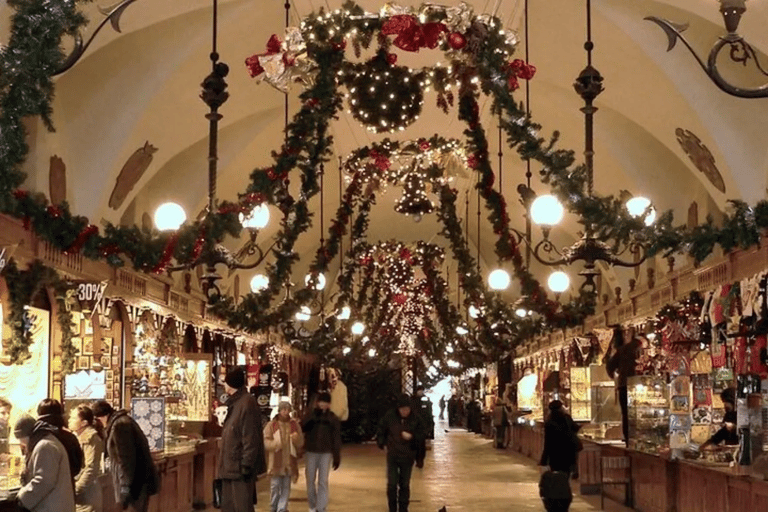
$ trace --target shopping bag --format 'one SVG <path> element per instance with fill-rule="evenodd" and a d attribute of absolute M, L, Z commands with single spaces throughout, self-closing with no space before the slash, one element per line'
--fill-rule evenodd
<path fill-rule="evenodd" d="M 569 479 L 570 476 L 568 472 L 553 471 L 549 470 L 542 474 L 539 484 L 539 493 L 541 498 L 558 499 L 572 499 L 572 494 Z"/>
<path fill-rule="evenodd" d="M 221 508 L 222 498 L 222 489 L 223 483 L 221 479 L 215 479 L 213 482 L 213 507 L 219 509 Z"/>

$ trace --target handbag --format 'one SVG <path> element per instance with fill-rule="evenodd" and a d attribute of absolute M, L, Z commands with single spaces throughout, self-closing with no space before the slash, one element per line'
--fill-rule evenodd
<path fill-rule="evenodd" d="M 553 471 L 549 470 L 542 474 L 539 484 L 539 494 L 541 498 L 566 500 L 572 498 L 572 493 L 569 481 L 570 476 L 568 472 Z"/>
<path fill-rule="evenodd" d="M 213 479 L 213 507 L 217 509 L 221 509 L 222 499 L 222 493 L 223 483 L 221 479 Z"/>

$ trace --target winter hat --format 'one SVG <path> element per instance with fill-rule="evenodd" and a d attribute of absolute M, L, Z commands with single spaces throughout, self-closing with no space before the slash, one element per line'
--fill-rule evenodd
<path fill-rule="evenodd" d="M 20 418 L 16 423 L 14 430 L 14 434 L 17 439 L 25 438 L 29 438 L 33 431 L 36 420 L 29 415 L 25 415 Z"/>
<path fill-rule="evenodd" d="M 397 407 L 410 407 L 412 401 L 410 397 L 406 394 L 400 394 L 397 399 Z"/>
<path fill-rule="evenodd" d="M 289 410 L 287 411 L 292 411 L 292 405 L 290 402 L 286 401 L 281 401 L 278 406 L 278 411 L 285 409 Z"/>
<path fill-rule="evenodd" d="M 737 423 L 737 415 L 736 411 L 729 411 L 725 413 L 724 418 L 724 423 Z"/>
<path fill-rule="evenodd" d="M 330 393 L 326 392 L 319 392 L 317 396 L 317 400 L 318 404 L 320 402 L 331 403 L 331 397 Z"/>
<path fill-rule="evenodd" d="M 225 379 L 225 383 L 229 386 L 234 389 L 240 389 L 245 387 L 246 382 L 245 373 L 241 367 L 234 367 L 227 372 Z"/>

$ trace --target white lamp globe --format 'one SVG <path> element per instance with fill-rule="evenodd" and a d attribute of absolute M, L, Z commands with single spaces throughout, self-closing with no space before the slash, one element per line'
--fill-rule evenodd
<path fill-rule="evenodd" d="M 556 293 L 562 293 L 567 290 L 570 284 L 570 279 L 567 273 L 560 271 L 556 271 L 551 273 L 548 279 L 548 286 L 550 290 Z"/>
<path fill-rule="evenodd" d="M 468 309 L 469 315 L 474 319 L 478 318 L 479 317 L 481 312 L 480 311 L 474 304 L 471 304 Z"/>
<path fill-rule="evenodd" d="M 254 207 L 253 209 L 247 217 L 242 213 L 239 214 L 239 220 L 244 228 L 255 229 L 262 229 L 268 225 L 270 218 L 270 213 L 267 204 L 261 204 Z"/>
<path fill-rule="evenodd" d="M 347 355 L 351 352 L 351 348 L 349 347 L 344 347 L 342 351 L 343 353 L 343 355 Z"/>
<path fill-rule="evenodd" d="M 311 313 L 310 309 L 306 306 L 301 306 L 300 311 L 295 314 L 295 318 L 300 321 L 307 321 L 311 318 Z"/>
<path fill-rule="evenodd" d="M 511 281 L 510 276 L 508 272 L 502 269 L 496 269 L 490 273 L 488 279 L 488 283 L 490 288 L 497 291 L 506 290 L 509 286 Z"/>
<path fill-rule="evenodd" d="M 656 217 L 656 212 L 654 208 L 647 209 L 651 205 L 651 201 L 644 197 L 640 196 L 638 197 L 634 197 L 628 200 L 626 204 L 626 207 L 629 213 L 634 217 L 638 217 L 642 215 L 649 209 L 644 219 L 645 226 L 649 226 L 652 225 Z"/>
<path fill-rule="evenodd" d="M 456 327 L 456 333 L 463 336 L 464 335 L 468 334 L 468 332 L 469 332 L 467 328 L 461 325 L 460 325 Z"/>
<path fill-rule="evenodd" d="M 318 273 L 316 279 L 316 283 L 314 289 L 320 291 L 324 289 L 326 285 L 326 279 L 323 273 Z M 305 285 L 308 286 L 310 285 L 310 281 L 312 278 L 312 274 L 308 274 L 305 278 Z"/>
<path fill-rule="evenodd" d="M 519 308 L 515 311 L 515 315 L 521 318 L 524 318 L 527 314 L 527 310 L 526 310 L 523 308 Z"/>
<path fill-rule="evenodd" d="M 341 310 L 337 315 L 337 319 L 342 320 L 348 320 L 351 316 L 351 308 L 348 306 L 343 306 Z"/>
<path fill-rule="evenodd" d="M 250 288 L 253 293 L 257 293 L 265 289 L 269 286 L 269 281 L 268 277 L 262 274 L 257 274 L 253 276 L 250 282 Z"/>
<path fill-rule="evenodd" d="M 365 330 L 365 326 L 362 322 L 358 321 L 351 326 L 351 330 L 352 334 L 357 335 L 361 335 Z"/>
<path fill-rule="evenodd" d="M 163 204 L 156 209 L 154 216 L 155 225 L 159 231 L 175 231 L 186 221 L 186 214 L 183 208 L 176 203 L 170 202 Z"/>
<path fill-rule="evenodd" d="M 369 357 L 373 358 L 376 354 L 376 350 L 372 348 L 368 350 L 368 352 Z"/>
<path fill-rule="evenodd" d="M 562 220 L 564 213 L 564 208 L 555 196 L 549 194 L 538 196 L 531 205 L 531 216 L 534 223 L 543 226 L 553 226 L 557 224 Z"/>

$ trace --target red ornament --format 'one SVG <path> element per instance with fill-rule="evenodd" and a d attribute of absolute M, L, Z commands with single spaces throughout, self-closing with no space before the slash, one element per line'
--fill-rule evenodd
<path fill-rule="evenodd" d="M 397 304 L 401 305 L 406 303 L 407 301 L 407 296 L 404 294 L 400 293 L 393 296 L 393 301 Z"/>
<path fill-rule="evenodd" d="M 243 203 L 247 206 L 251 206 L 255 204 L 262 204 L 265 200 L 265 196 L 260 193 L 250 193 L 245 196 Z"/>
<path fill-rule="evenodd" d="M 536 71 L 536 67 L 532 65 L 526 64 L 518 73 L 518 77 L 523 79 L 528 80 L 532 79 L 535 75 Z"/>
<path fill-rule="evenodd" d="M 388 53 L 386 57 L 387 63 L 390 65 L 395 65 L 395 62 L 396 64 L 398 58 L 397 54 L 393 53 Z"/>
<path fill-rule="evenodd" d="M 309 107 L 311 108 L 315 106 L 319 103 L 319 100 L 316 98 L 310 98 L 305 104 Z"/>
<path fill-rule="evenodd" d="M 519 87 L 519 83 L 517 77 L 513 75 L 510 75 L 508 79 L 508 88 L 512 91 L 516 91 Z"/>
<path fill-rule="evenodd" d="M 467 166 L 472 169 L 477 169 L 479 163 L 478 159 L 476 155 L 470 155 L 467 160 Z"/>
<path fill-rule="evenodd" d="M 62 211 L 59 207 L 54 205 L 51 205 L 47 207 L 47 212 L 51 217 L 56 218 L 60 217 L 62 215 Z"/>
<path fill-rule="evenodd" d="M 268 41 L 266 48 L 268 52 L 272 54 L 281 52 L 281 42 L 276 34 L 273 34 Z"/>
<path fill-rule="evenodd" d="M 331 42 L 331 45 L 332 49 L 336 51 L 342 51 L 346 48 L 347 44 L 346 39 L 341 39 L 343 40 Z"/>
<path fill-rule="evenodd" d="M 19 189 L 15 189 L 17 190 L 14 190 L 13 194 L 15 198 L 20 200 L 25 198 L 28 197 L 28 191 Z"/>
<path fill-rule="evenodd" d="M 176 245 L 178 241 L 178 234 L 173 234 L 169 239 L 159 260 L 153 269 L 152 268 L 152 273 L 158 274 L 163 272 L 167 267 L 173 255 Z"/>
<path fill-rule="evenodd" d="M 421 25 L 419 21 L 415 16 L 409 15 L 396 15 L 391 17 L 382 25 L 381 34 L 385 36 L 390 35 L 395 35 L 397 36 L 393 42 L 395 46 L 405 51 L 416 52 L 421 48 L 426 47 L 433 49 L 437 47 L 441 36 L 443 32 L 447 32 L 447 27 L 442 23 L 436 23 L 432 22 Z"/>
<path fill-rule="evenodd" d="M 123 251 L 115 244 L 109 244 L 105 246 L 103 246 L 101 251 L 103 256 L 107 256 L 111 255 L 118 254 Z"/>
<path fill-rule="evenodd" d="M 422 151 L 426 151 L 430 149 L 430 143 L 427 141 L 424 140 L 419 142 L 419 147 Z"/>
<path fill-rule="evenodd" d="M 245 64 L 252 79 L 257 76 L 258 76 L 265 71 L 258 60 L 261 55 L 254 55 L 245 59 Z"/>
<path fill-rule="evenodd" d="M 248 69 L 249 73 L 252 78 L 257 76 L 264 72 L 264 68 L 260 65 L 259 57 L 275 54 L 281 52 L 281 43 L 277 35 L 273 34 L 270 38 L 267 44 L 267 52 L 265 53 L 252 55 L 245 60 L 245 64 Z M 292 65 L 292 60 L 290 64 L 284 55 L 283 59 L 286 65 Z"/>
<path fill-rule="evenodd" d="M 88 225 L 83 229 L 74 242 L 71 246 L 64 251 L 64 253 L 69 254 L 75 254 L 79 253 L 82 248 L 89 238 L 94 235 L 98 233 L 98 227 L 94 225 Z"/>
<path fill-rule="evenodd" d="M 454 32 L 449 35 L 448 40 L 450 47 L 455 50 L 459 50 L 463 49 L 466 45 L 467 41 L 464 35 L 458 32 Z"/>

